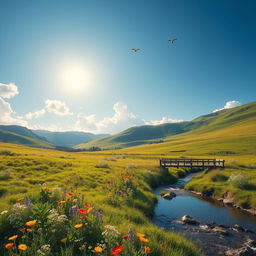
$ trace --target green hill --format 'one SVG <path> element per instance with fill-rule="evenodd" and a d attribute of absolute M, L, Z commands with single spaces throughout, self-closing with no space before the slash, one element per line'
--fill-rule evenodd
<path fill-rule="evenodd" d="M 5 142 L 18 144 L 35 147 L 49 148 L 53 148 L 55 147 L 51 144 L 45 141 L 39 139 L 35 137 L 30 137 L 15 133 L 1 128 L 0 131 L 0 142 Z M 28 131 L 28 135 L 30 134 Z M 29 130 L 26 128 L 25 128 L 25 129 Z M 23 131 L 25 131 L 24 129 Z"/>
<path fill-rule="evenodd" d="M 238 134 L 248 135 L 248 132 L 253 132 L 256 128 L 256 102 L 252 103 L 247 104 L 231 109 L 227 109 L 199 117 L 191 121 L 186 122 L 165 124 L 154 126 L 143 126 L 130 128 L 118 134 L 94 140 L 87 143 L 76 146 L 78 148 L 87 148 L 95 146 L 107 149 L 123 148 L 146 144 L 152 144 L 146 147 L 157 148 L 165 147 L 170 141 L 176 141 L 187 138 L 197 140 L 201 139 L 197 136 L 202 136 L 207 133 L 210 138 L 215 134 L 218 138 L 217 134 L 223 132 L 224 136 L 230 135 L 239 129 L 240 133 Z M 182 153 L 183 149 L 180 149 Z M 253 136 L 253 140 L 254 140 L 254 133 Z M 207 135 L 205 135 L 206 139 Z"/>
<path fill-rule="evenodd" d="M 39 136 L 44 138 L 45 139 L 49 142 L 54 144 L 58 146 L 69 147 L 73 147 L 73 146 L 78 144 L 87 142 L 100 137 L 107 136 L 107 134 L 98 134 L 98 135 L 90 133 L 80 132 L 75 131 L 59 132 L 55 132 L 43 130 L 32 130 L 33 132 Z"/>

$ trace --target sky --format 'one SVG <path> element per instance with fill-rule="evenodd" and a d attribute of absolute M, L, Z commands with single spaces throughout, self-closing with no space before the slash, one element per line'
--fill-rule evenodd
<path fill-rule="evenodd" d="M 0 0 L 0 124 L 18 124 L 33 129 L 43 129 L 59 131 L 76 130 L 97 133 L 116 133 L 135 125 L 154 124 L 191 120 L 201 115 L 255 101 L 256 91 L 256 1 L 252 0 L 118 0 L 25 0 Z M 174 38 L 178 39 L 172 43 L 167 41 Z M 140 48 L 136 53 L 131 48 Z"/>

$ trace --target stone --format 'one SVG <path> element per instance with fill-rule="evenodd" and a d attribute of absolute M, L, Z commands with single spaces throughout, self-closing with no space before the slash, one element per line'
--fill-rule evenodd
<path fill-rule="evenodd" d="M 174 198 L 175 196 L 176 198 L 176 194 L 173 192 L 171 191 L 167 193 L 162 196 L 162 198 L 167 199 L 165 200 L 170 200 Z"/>
<path fill-rule="evenodd" d="M 225 252 L 225 255 L 228 256 L 256 256 L 256 251 L 252 249 L 249 247 L 241 247 L 243 248 L 229 250 Z"/>
<path fill-rule="evenodd" d="M 228 235 L 229 234 L 227 230 L 222 227 L 217 226 L 212 229 L 213 231 L 222 235 Z"/>
<path fill-rule="evenodd" d="M 231 228 L 235 231 L 238 232 L 245 232 L 246 230 L 242 227 L 237 224 L 236 224 Z"/>
<path fill-rule="evenodd" d="M 184 223 L 186 224 L 190 224 L 193 225 L 198 224 L 198 220 L 197 222 L 195 219 L 188 215 L 183 215 L 185 216 L 182 216 L 180 220 Z"/>

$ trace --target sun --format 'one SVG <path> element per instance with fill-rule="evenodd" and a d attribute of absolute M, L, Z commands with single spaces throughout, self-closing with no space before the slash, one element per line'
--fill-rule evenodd
<path fill-rule="evenodd" d="M 77 63 L 73 62 L 72 63 L 68 63 L 61 66 L 59 70 L 59 79 L 61 87 L 66 91 L 75 93 L 79 93 L 90 86 L 91 82 L 91 73 L 86 65 L 82 63 L 77 62 Z"/>

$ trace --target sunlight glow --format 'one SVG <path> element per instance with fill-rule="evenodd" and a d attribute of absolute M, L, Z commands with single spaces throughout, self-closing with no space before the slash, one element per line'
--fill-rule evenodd
<path fill-rule="evenodd" d="M 63 89 L 68 92 L 79 93 L 85 89 L 87 89 L 91 84 L 91 73 L 87 67 L 82 63 L 77 62 L 79 63 L 69 63 L 62 66 L 61 67 L 59 71 L 59 79 L 62 89 Z"/>

